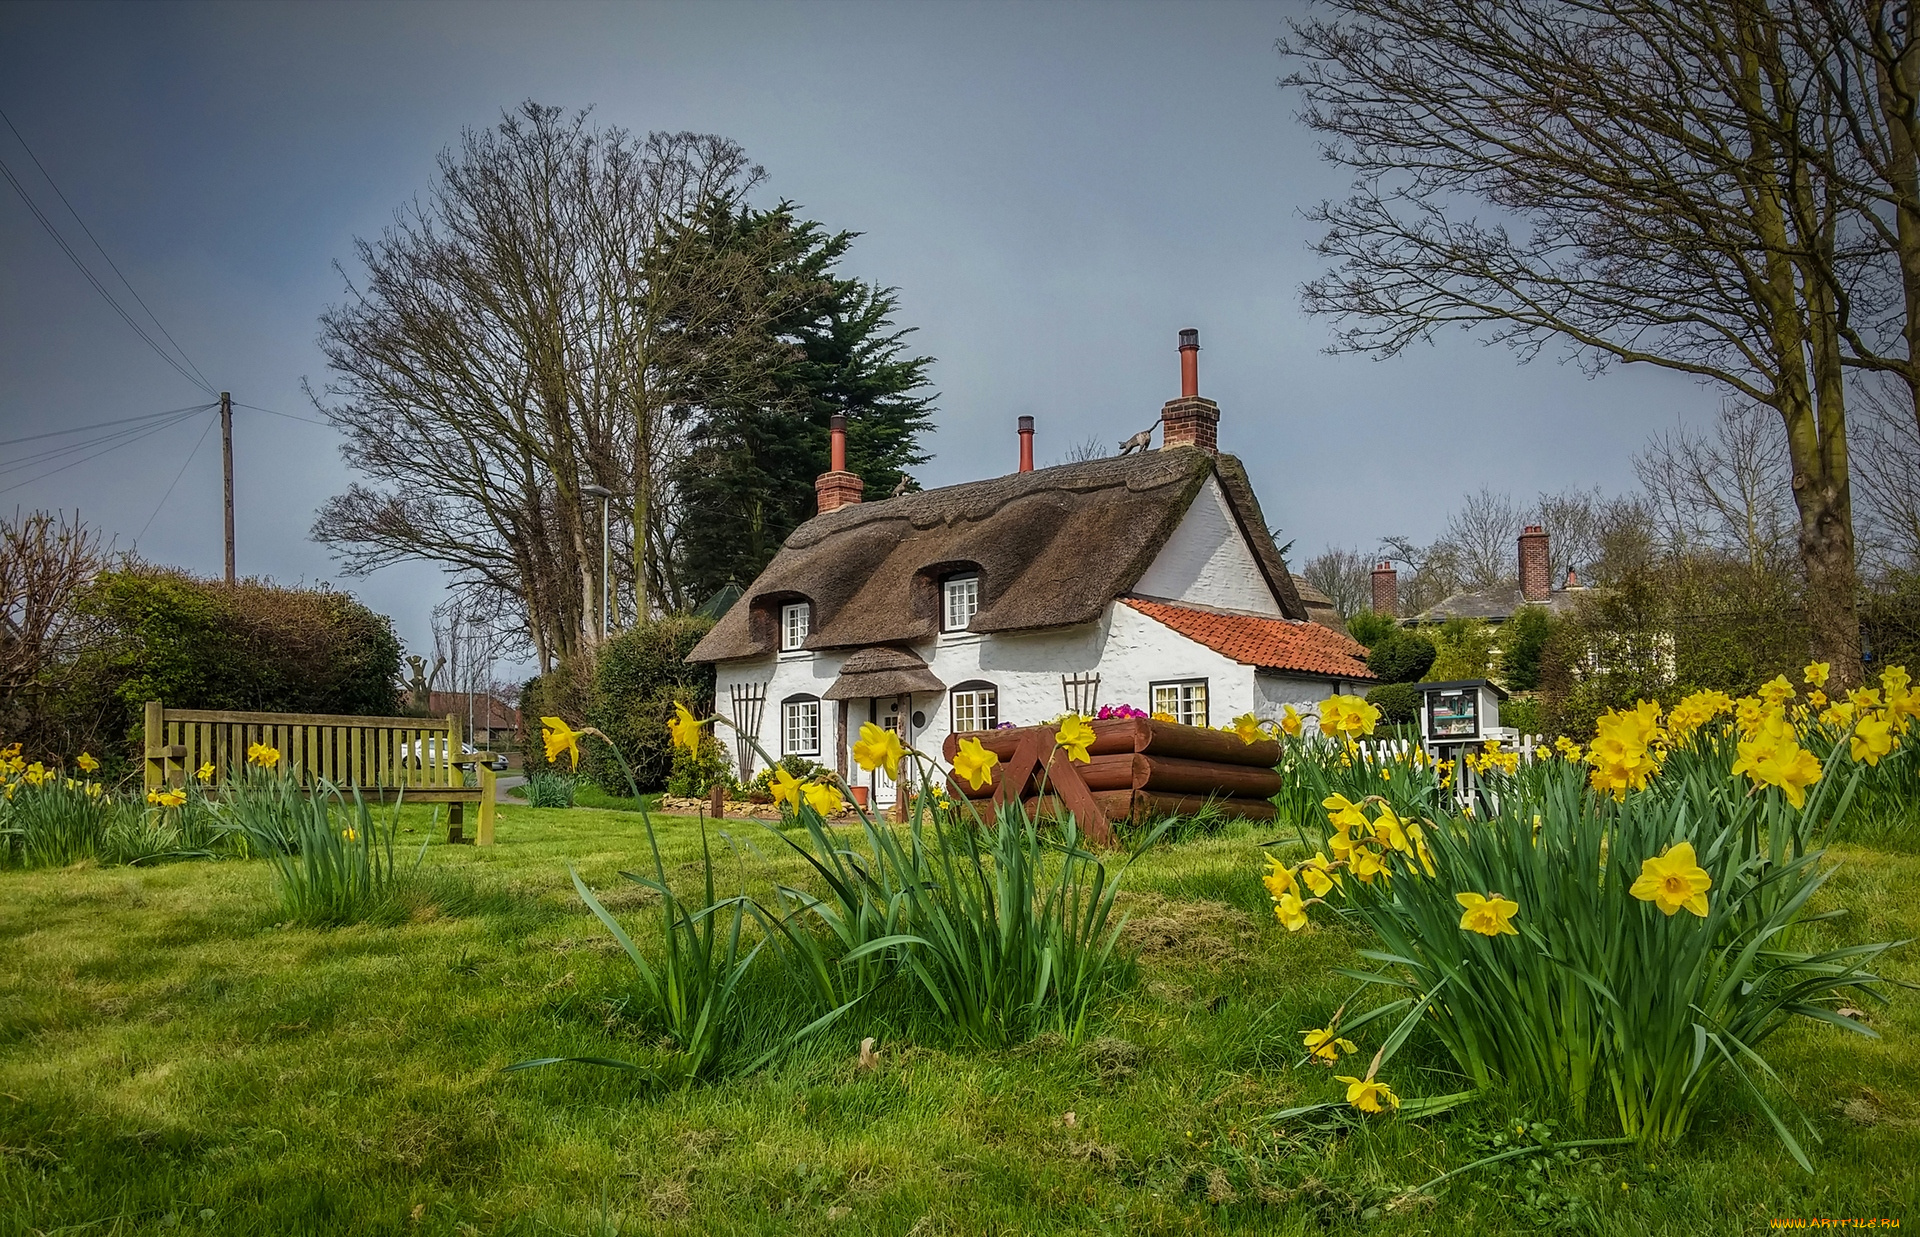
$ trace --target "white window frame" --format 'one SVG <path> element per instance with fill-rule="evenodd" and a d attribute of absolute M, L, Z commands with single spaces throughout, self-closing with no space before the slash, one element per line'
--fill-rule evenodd
<path fill-rule="evenodd" d="M 965 632 L 979 608 L 979 577 L 976 572 L 947 578 L 942 584 L 942 632 Z"/>
<path fill-rule="evenodd" d="M 821 701 L 815 697 L 800 697 L 782 702 L 781 719 L 782 755 L 818 756 L 821 750 Z"/>
<path fill-rule="evenodd" d="M 782 652 L 800 651 L 810 633 L 810 604 L 805 602 L 784 604 L 781 609 L 781 625 L 780 648 Z"/>
<path fill-rule="evenodd" d="M 997 687 L 989 684 L 956 687 L 949 695 L 950 729 L 952 733 L 965 733 L 996 729 L 999 723 Z"/>
<path fill-rule="evenodd" d="M 1205 727 L 1209 726 L 1209 680 L 1204 678 L 1153 682 L 1150 687 L 1151 713 L 1167 713 L 1183 724 Z"/>

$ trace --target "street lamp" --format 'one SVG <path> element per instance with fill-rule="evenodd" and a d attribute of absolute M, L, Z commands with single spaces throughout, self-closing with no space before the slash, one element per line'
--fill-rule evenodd
<path fill-rule="evenodd" d="M 607 640 L 609 625 L 610 584 L 609 566 L 610 552 L 610 502 L 616 495 L 611 489 L 597 484 L 585 484 L 581 486 L 581 493 L 601 500 L 603 512 L 602 579 L 602 603 L 600 613 L 600 636 L 603 643 Z"/>

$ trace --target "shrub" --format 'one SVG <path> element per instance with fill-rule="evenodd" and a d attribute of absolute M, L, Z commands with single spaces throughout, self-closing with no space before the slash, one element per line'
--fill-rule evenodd
<path fill-rule="evenodd" d="M 1497 631 L 1491 624 L 1479 620 L 1456 617 L 1446 621 L 1432 634 L 1436 655 L 1422 677 L 1427 681 L 1453 681 L 1488 677 L 1492 669 L 1492 657 Z"/>
<path fill-rule="evenodd" d="M 579 780 L 576 776 L 545 770 L 528 774 L 526 785 L 527 802 L 532 808 L 569 808 L 573 806 Z"/>
<path fill-rule="evenodd" d="M 1396 630 L 1372 648 L 1367 660 L 1368 666 L 1384 683 L 1409 683 L 1419 681 L 1433 664 L 1437 655 L 1436 646 L 1428 636 L 1417 632 Z"/>
<path fill-rule="evenodd" d="M 1347 619 L 1346 630 L 1351 637 L 1370 650 L 1378 646 L 1400 630 L 1396 618 L 1368 611 L 1362 611 Z"/>
<path fill-rule="evenodd" d="M 1529 605 L 1522 607 L 1499 628 L 1498 636 L 1501 646 L 1499 669 L 1503 685 L 1511 692 L 1532 691 L 1539 688 L 1542 656 L 1555 624 L 1552 616 L 1543 606 Z"/>
<path fill-rule="evenodd" d="M 834 772 L 823 765 L 798 755 L 787 755 L 776 761 L 771 761 L 748 783 L 746 790 L 749 795 L 770 797 L 771 789 L 777 770 L 783 769 L 793 777 L 801 781 L 834 780 Z"/>
<path fill-rule="evenodd" d="M 733 774 L 733 762 L 720 743 L 710 735 L 703 735 L 698 752 L 689 752 L 683 747 L 674 747 L 672 754 L 672 763 L 666 786 L 668 794 L 683 797 L 704 797 L 715 784 L 722 785 L 731 790 L 738 786 Z"/>
<path fill-rule="evenodd" d="M 1543 734 L 1541 711 L 1538 701 L 1532 698 L 1513 697 L 1500 704 L 1501 725 L 1514 729 L 1525 735 Z"/>
<path fill-rule="evenodd" d="M 1385 721 L 1394 724 L 1404 724 L 1418 720 L 1420 705 L 1420 694 L 1412 684 L 1403 682 L 1383 684 L 1367 692 L 1365 698 L 1367 702 L 1377 707 Z"/>
<path fill-rule="evenodd" d="M 99 740 L 138 739 L 145 701 L 158 699 L 179 708 L 391 716 L 397 711 L 400 646 L 388 621 L 345 594 L 325 589 L 291 589 L 251 580 L 233 586 L 135 562 L 98 576 L 75 605 L 92 621 L 93 641 L 78 657 L 86 681 L 86 706 L 101 709 Z"/>
<path fill-rule="evenodd" d="M 710 666 L 686 663 L 686 656 L 714 622 L 705 616 L 671 615 L 637 624 L 600 647 L 594 660 L 578 659 L 530 683 L 522 696 L 525 766 L 529 772 L 545 767 L 544 750 L 539 740 L 538 719 L 543 716 L 583 717 L 607 736 L 632 763 L 634 782 L 644 791 L 664 789 L 673 765 L 667 725 L 677 701 L 703 716 L 712 711 L 714 674 Z M 609 793 L 618 794 L 628 789 L 622 766 L 603 745 L 585 748 L 580 772 Z"/>

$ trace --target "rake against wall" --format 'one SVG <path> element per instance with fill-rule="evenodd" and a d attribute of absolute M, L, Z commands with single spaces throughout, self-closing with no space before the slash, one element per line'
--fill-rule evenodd
<path fill-rule="evenodd" d="M 753 740 L 759 734 L 768 686 L 764 683 L 730 685 L 731 718 L 735 728 L 734 737 L 740 779 L 745 782 L 754 776 L 753 763 L 754 757 Z"/>

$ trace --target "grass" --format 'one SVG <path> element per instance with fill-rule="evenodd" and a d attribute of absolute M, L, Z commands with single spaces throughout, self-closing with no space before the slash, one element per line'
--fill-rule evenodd
<path fill-rule="evenodd" d="M 1051 1035 L 1008 1049 L 976 1048 L 901 1000 L 863 1007 L 766 1071 L 714 1085 L 660 1091 L 621 1071 L 562 1067 L 503 1075 L 501 1067 L 539 1055 L 631 1056 L 643 1032 L 624 1016 L 632 966 L 571 889 L 568 862 L 625 923 L 637 922 L 658 896 L 616 875 L 647 863 L 640 821 L 625 813 L 502 806 L 496 848 L 429 846 L 425 867 L 454 873 L 475 892 L 462 902 L 422 904 L 395 926 L 283 927 L 266 861 L 0 872 L 0 1232 L 369 1233 L 1112 1233 L 1256 1232 L 1531 1233 L 1558 1225 L 1604 1234 L 1762 1232 L 1773 1217 L 1920 1217 L 1920 994 L 1901 989 L 1873 1018 L 1876 1042 L 1806 1022 L 1772 1040 L 1769 1055 L 1821 1134 L 1811 1176 L 1796 1168 L 1752 1100 L 1722 1087 L 1681 1146 L 1644 1162 L 1627 1153 L 1515 1159 L 1458 1178 L 1434 1201 L 1393 1207 L 1402 1190 L 1506 1146 L 1514 1120 L 1554 1120 L 1497 1098 L 1427 1122 L 1272 1123 L 1270 1113 L 1337 1095 L 1324 1070 L 1298 1066 L 1300 1029 L 1321 1026 L 1354 986 L 1331 968 L 1358 965 L 1363 939 L 1326 923 L 1289 936 L 1270 915 L 1255 844 L 1272 834 L 1240 827 L 1153 851 L 1132 868 L 1119 901 L 1139 977 L 1077 1046 Z M 1847 847 L 1820 901 L 1856 914 L 1812 929 L 1828 943 L 1920 937 L 1920 857 Z M 749 891 L 771 900 L 773 880 L 805 886 L 809 873 L 789 849 L 746 822 L 724 823 L 745 846 Z M 1407 1097 L 1458 1090 L 1444 1052 L 1416 1037 L 1390 1066 Z M 670 819 L 659 825 L 667 877 L 685 891 L 699 882 L 697 825 Z M 1884 973 L 1920 981 L 1920 948 L 1890 953 Z M 428 837 L 427 810 L 406 808 L 398 846 Z M 878 1040 L 878 1068 L 858 1067 L 859 1041 Z"/>

